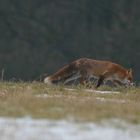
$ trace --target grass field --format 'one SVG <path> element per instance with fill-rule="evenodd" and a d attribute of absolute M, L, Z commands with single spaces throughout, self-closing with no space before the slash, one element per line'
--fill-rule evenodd
<path fill-rule="evenodd" d="M 91 122 L 95 121 L 96 122 L 100 121 L 104 119 L 109 119 L 116 118 L 125 120 L 136 124 L 140 123 L 140 87 L 125 88 L 117 87 L 119 88 L 102 87 L 97 90 L 104 91 L 109 90 L 111 93 L 97 92 L 93 90 L 87 90 L 83 87 L 79 86 L 70 86 L 66 87 L 62 86 L 48 86 L 42 83 L 20 83 L 4 82 L 0 82 L 0 117 L 20 117 L 29 116 L 33 118 L 46 119 L 56 119 L 54 120 L 65 119 L 86 122 Z M 118 91 L 115 94 L 114 91 Z"/>

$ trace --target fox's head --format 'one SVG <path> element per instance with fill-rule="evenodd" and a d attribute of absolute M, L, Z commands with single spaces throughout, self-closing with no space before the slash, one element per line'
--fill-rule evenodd
<path fill-rule="evenodd" d="M 126 69 L 126 73 L 124 81 L 123 81 L 125 85 L 129 86 L 133 86 L 134 85 L 133 80 L 132 69 L 128 69 L 127 71 Z"/>

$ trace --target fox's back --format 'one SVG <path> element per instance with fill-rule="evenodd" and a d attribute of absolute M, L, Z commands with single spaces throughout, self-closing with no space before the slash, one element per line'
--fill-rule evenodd
<path fill-rule="evenodd" d="M 76 62 L 79 68 L 80 69 L 85 70 L 89 73 L 91 73 L 95 75 L 95 76 L 99 76 L 100 75 L 106 71 L 108 70 L 109 71 L 112 73 L 113 73 L 119 70 L 124 71 L 124 68 L 121 66 L 117 64 L 110 61 L 94 60 L 95 59 L 84 58 L 80 58 L 82 59 L 78 59 L 77 62 Z"/>

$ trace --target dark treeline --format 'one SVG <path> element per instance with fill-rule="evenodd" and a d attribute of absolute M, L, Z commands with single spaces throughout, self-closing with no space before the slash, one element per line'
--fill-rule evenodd
<path fill-rule="evenodd" d="M 1 0 L 0 3 L 0 71 L 4 70 L 4 77 L 7 81 L 13 78 L 24 80 L 34 80 L 42 74 L 46 73 L 50 74 L 67 63 L 81 57 L 88 57 L 96 59 L 101 59 L 110 60 L 121 64 L 126 67 L 133 68 L 136 81 L 140 81 L 140 63 L 139 65 L 140 57 L 140 1 L 138 0 Z"/>

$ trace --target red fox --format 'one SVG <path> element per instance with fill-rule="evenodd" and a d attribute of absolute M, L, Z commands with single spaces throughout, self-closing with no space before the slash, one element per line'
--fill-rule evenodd
<path fill-rule="evenodd" d="M 44 81 L 46 84 L 50 84 L 62 81 L 64 82 L 64 84 L 68 83 L 68 82 L 79 78 L 81 84 L 85 84 L 91 77 L 98 78 L 98 81 L 96 87 L 98 87 L 102 84 L 104 80 L 108 81 L 108 80 L 112 81 L 112 82 L 120 85 L 124 85 L 128 86 L 133 85 L 132 78 L 133 78 L 131 69 L 126 69 L 120 65 L 109 61 L 105 61 L 97 60 L 86 58 L 81 58 L 79 59 L 74 61 L 66 65 L 52 75 L 45 78 Z"/>

